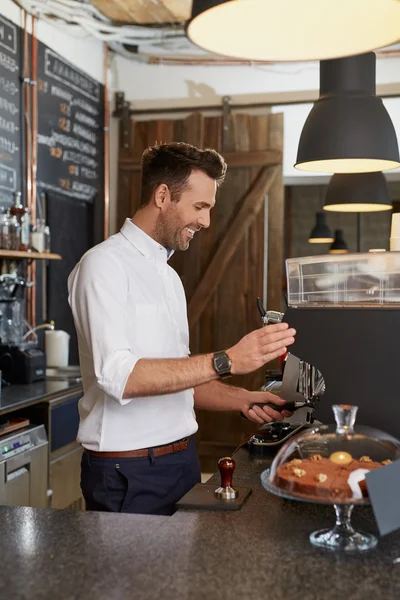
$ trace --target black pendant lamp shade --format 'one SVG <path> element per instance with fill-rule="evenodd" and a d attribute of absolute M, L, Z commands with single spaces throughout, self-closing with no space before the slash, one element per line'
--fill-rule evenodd
<path fill-rule="evenodd" d="M 192 42 L 210 52 L 235 58 L 269 61 L 290 61 L 319 60 L 354 55 L 380 48 L 396 42 L 399 38 L 400 4 L 397 0 L 193 0 L 192 9 L 192 18 L 187 27 L 187 35 Z"/>
<path fill-rule="evenodd" d="M 323 212 L 317 212 L 316 215 L 316 223 L 314 227 L 311 232 L 310 236 L 308 240 L 309 243 L 330 243 L 334 241 L 334 238 L 330 229 L 326 221 L 326 214 Z"/>
<path fill-rule="evenodd" d="M 373 52 L 356 56 L 332 60 L 320 61 L 320 97 L 315 103 L 304 125 L 299 142 L 296 166 L 300 170 L 331 173 L 356 173 L 375 172 L 397 168 L 400 164 L 399 149 L 395 129 L 388 113 L 380 98 L 376 96 L 375 76 L 376 56 Z"/>
<path fill-rule="evenodd" d="M 329 250 L 329 253 L 336 254 L 342 254 L 347 253 L 349 252 L 348 247 L 344 239 L 344 233 L 342 229 L 336 229 L 335 232 L 335 237 L 333 242 Z"/>
<path fill-rule="evenodd" d="M 382 173 L 355 173 L 353 174 L 337 174 L 333 175 L 329 184 L 325 201 L 324 210 L 328 211 L 347 212 L 376 212 L 392 209 L 392 204 L 386 179 Z"/>

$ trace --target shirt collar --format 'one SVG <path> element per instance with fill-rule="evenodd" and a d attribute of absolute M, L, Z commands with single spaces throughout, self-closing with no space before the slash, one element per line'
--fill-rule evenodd
<path fill-rule="evenodd" d="M 135 246 L 139 252 L 147 258 L 150 259 L 166 263 L 173 254 L 174 250 L 167 249 L 160 244 L 132 222 L 131 219 L 127 218 L 124 223 L 120 231 L 123 236 L 134 246 Z"/>

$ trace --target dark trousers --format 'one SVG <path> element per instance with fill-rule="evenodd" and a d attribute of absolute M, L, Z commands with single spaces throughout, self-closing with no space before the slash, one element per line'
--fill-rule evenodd
<path fill-rule="evenodd" d="M 195 442 L 192 435 L 187 449 L 171 454 L 155 457 L 150 449 L 148 458 L 103 458 L 92 456 L 87 451 L 83 453 L 81 465 L 81 487 L 86 503 L 87 510 L 131 513 L 166 515 L 174 514 L 175 508 L 175 503 L 200 480 L 200 468 L 195 446 Z"/>

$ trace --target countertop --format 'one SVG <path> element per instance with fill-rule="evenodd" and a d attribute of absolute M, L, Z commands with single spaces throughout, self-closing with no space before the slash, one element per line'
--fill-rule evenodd
<path fill-rule="evenodd" d="M 333 526 L 334 520 L 333 507 L 288 501 L 268 494 L 260 485 L 260 474 L 269 463 L 268 459 L 254 458 L 243 448 L 235 456 L 237 463 L 234 484 L 253 487 L 253 493 L 240 511 L 179 511 L 170 517 L 63 511 L 0 506 L 1 559 L 0 597 L 33 600 L 120 600 L 135 598 L 139 600 L 157 599 L 168 600 L 211 598 L 217 600 L 236 598 L 262 598 L 278 600 L 364 600 L 368 597 L 387 600 L 400 598 L 400 565 L 393 564 L 393 559 L 400 556 L 400 532 L 380 540 L 375 550 L 355 555 L 340 554 L 315 549 L 309 542 L 308 535 L 316 529 Z M 376 531 L 370 508 L 359 508 L 354 511 L 353 524 L 368 531 Z"/>
<path fill-rule="evenodd" d="M 59 380 L 48 379 L 30 384 L 13 384 L 9 386 L 2 386 L 0 400 L 0 415 L 44 401 L 56 396 L 65 394 L 82 389 L 82 384 L 72 379 L 61 379 Z"/>

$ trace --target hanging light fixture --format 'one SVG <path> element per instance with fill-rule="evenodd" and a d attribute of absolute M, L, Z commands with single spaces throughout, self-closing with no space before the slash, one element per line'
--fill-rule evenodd
<path fill-rule="evenodd" d="M 347 244 L 345 241 L 344 237 L 344 233 L 342 229 L 336 229 L 335 232 L 335 237 L 333 242 L 331 246 L 330 245 L 329 253 L 336 254 L 342 254 L 347 253 L 349 252 Z"/>
<path fill-rule="evenodd" d="M 320 97 L 315 103 L 304 125 L 300 138 L 296 166 L 299 170 L 331 173 L 356 173 L 375 172 L 397 168 L 400 164 L 399 151 L 395 129 L 388 113 L 380 98 L 376 96 L 375 76 L 376 64 L 376 56 L 372 52 L 356 56 L 332 60 L 320 61 Z"/>
<path fill-rule="evenodd" d="M 326 221 L 326 214 L 322 211 L 316 213 L 316 223 L 310 234 L 308 241 L 310 243 L 330 243 L 334 241 L 334 238 L 330 229 Z"/>
<path fill-rule="evenodd" d="M 397 42 L 399 38 L 400 4 L 397 0 L 220 0 L 193 0 L 191 19 L 187 28 L 187 35 L 191 41 L 205 50 L 230 57 L 269 61 L 291 61 L 318 60 L 359 54 Z"/>
<path fill-rule="evenodd" d="M 325 200 L 324 210 L 328 211 L 343 212 L 375 212 L 388 210 L 392 210 L 392 204 L 386 179 L 383 173 L 368 173 L 336 174 L 332 176 L 328 188 Z"/>

